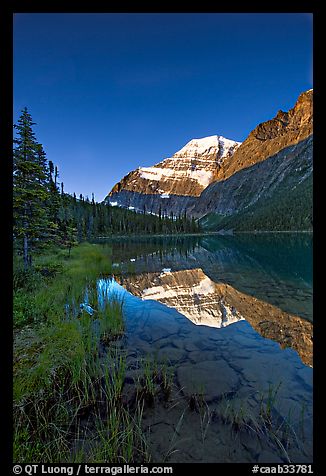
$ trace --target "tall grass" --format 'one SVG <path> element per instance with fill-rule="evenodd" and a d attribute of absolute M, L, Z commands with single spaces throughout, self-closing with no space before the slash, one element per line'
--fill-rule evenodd
<path fill-rule="evenodd" d="M 140 454 L 145 455 L 146 451 L 140 423 L 142 414 L 138 408 L 132 413 L 120 404 L 125 375 L 125 357 L 110 350 L 110 343 L 123 335 L 124 327 L 121 302 L 107 300 L 100 305 L 96 285 L 97 279 L 107 277 L 111 272 L 110 248 L 85 243 L 73 249 L 70 256 L 62 250 L 54 250 L 36 258 L 34 268 L 25 273 L 18 258 L 14 264 L 14 411 L 14 461 L 22 463 L 83 461 L 79 458 L 95 458 L 94 461 L 133 461 Z M 77 434 L 82 433 L 91 440 L 91 451 L 73 450 Z M 92 316 L 81 310 L 79 304 L 86 301 L 95 310 Z"/>
<path fill-rule="evenodd" d="M 304 452 L 303 444 L 305 439 L 300 440 L 295 428 L 299 426 L 302 430 L 305 406 L 300 409 L 300 418 L 298 418 L 298 408 L 290 408 L 286 417 L 282 415 L 278 408 L 278 396 L 282 381 L 277 384 L 269 385 L 268 389 L 258 393 L 260 397 L 260 404 L 257 412 L 247 406 L 247 402 L 240 400 L 241 401 L 223 400 L 217 414 L 220 419 L 226 424 L 230 424 L 235 434 L 248 433 L 257 438 L 262 442 L 274 449 L 277 454 L 288 463 L 291 463 L 290 449 L 299 449 Z M 296 413 L 295 418 L 293 413 Z"/>
<path fill-rule="evenodd" d="M 165 359 L 162 363 L 157 360 L 157 356 L 151 357 L 147 355 L 146 357 L 139 360 L 139 364 L 140 370 L 134 378 L 134 382 L 136 387 L 136 399 L 150 407 L 154 407 L 156 396 L 160 402 L 162 399 L 166 404 L 170 397 L 173 386 L 174 372 Z"/>

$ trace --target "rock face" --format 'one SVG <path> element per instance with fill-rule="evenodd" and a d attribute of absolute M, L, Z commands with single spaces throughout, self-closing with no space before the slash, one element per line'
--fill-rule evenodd
<path fill-rule="evenodd" d="M 312 156 L 313 150 L 313 140 L 311 136 L 297 144 L 284 148 L 274 155 L 249 167 L 243 169 L 235 173 L 226 180 L 217 181 L 205 189 L 197 201 L 192 205 L 191 214 L 199 218 L 204 216 L 209 212 L 227 216 L 255 206 L 258 202 L 268 198 L 279 192 L 282 195 L 290 192 L 295 189 L 309 177 L 311 177 L 313 168 Z"/>
<path fill-rule="evenodd" d="M 313 90 L 309 90 L 300 95 L 294 107 L 287 112 L 279 111 L 274 118 L 258 125 L 242 144 L 217 136 L 192 140 L 170 158 L 166 159 L 152 167 L 141 167 L 125 176 L 112 190 L 105 200 L 110 204 L 158 214 L 160 212 L 166 215 L 184 213 L 202 220 L 203 226 L 213 230 L 226 229 L 237 229 L 232 221 L 225 222 L 224 217 L 236 216 L 238 221 L 239 213 L 247 214 L 241 229 L 246 229 L 249 214 L 255 223 L 257 213 L 266 218 L 258 220 L 257 229 L 266 229 L 276 205 L 287 196 L 288 202 L 284 202 L 278 213 L 283 216 L 291 209 L 290 215 L 298 215 L 289 226 L 293 229 L 310 229 L 312 208 Z M 295 213 L 291 210 L 293 202 L 298 202 Z M 278 229 L 284 229 L 284 223 L 280 222 Z M 289 218 L 285 217 L 283 222 L 287 223 Z"/>
<path fill-rule="evenodd" d="M 294 107 L 287 112 L 279 110 L 276 116 L 271 120 L 259 124 L 249 135 L 234 154 L 232 161 L 228 161 L 219 175 L 218 180 L 224 180 L 230 177 L 238 171 L 263 161 L 270 157 L 274 156 L 282 150 L 299 143 L 308 137 L 313 133 L 313 90 L 309 90 L 300 95 Z"/>
<path fill-rule="evenodd" d="M 207 186 L 218 178 L 226 163 L 230 160 L 241 143 L 216 135 L 205 138 L 192 140 L 170 158 L 165 159 L 152 167 L 140 167 L 136 170 L 131 172 L 113 187 L 106 200 L 110 204 L 133 208 L 143 211 L 144 207 L 148 211 L 157 213 L 160 206 L 163 212 L 179 208 L 186 208 L 194 201 L 190 198 L 198 197 Z M 139 192 L 146 196 L 139 198 Z"/>
<path fill-rule="evenodd" d="M 123 189 L 119 192 L 112 192 L 112 195 L 106 197 L 105 202 L 113 206 L 119 206 L 140 212 L 152 213 L 158 215 L 161 210 L 162 215 L 170 216 L 171 212 L 175 215 L 193 209 L 199 197 L 172 194 L 165 198 L 161 198 L 160 194 L 136 192 Z"/>
<path fill-rule="evenodd" d="M 279 220 L 278 229 L 306 229 L 312 227 L 311 219 L 312 212 L 313 130 L 313 91 L 311 90 L 300 95 L 294 107 L 287 113 L 280 110 L 274 119 L 258 125 L 236 151 L 230 162 L 226 163 L 217 181 L 207 187 L 196 202 L 191 206 L 190 214 L 198 218 L 204 217 L 210 213 L 214 215 L 202 221 L 205 227 L 213 229 L 248 229 L 248 223 L 252 222 L 254 230 L 268 228 L 268 223 L 277 222 L 275 210 L 284 218 Z M 294 214 L 293 224 L 285 223 L 292 219 Z M 234 219 L 224 219 L 233 215 Z"/>

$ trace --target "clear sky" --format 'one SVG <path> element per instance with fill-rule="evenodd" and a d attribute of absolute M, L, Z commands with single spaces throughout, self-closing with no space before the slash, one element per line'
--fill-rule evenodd
<path fill-rule="evenodd" d="M 38 141 L 43 144 L 48 159 L 53 161 L 58 167 L 67 192 L 91 196 L 94 191 L 96 201 L 102 201 L 114 184 L 130 171 L 140 166 L 150 166 L 171 155 L 192 139 L 216 134 L 242 142 L 257 124 L 274 116 L 279 109 L 287 110 L 293 106 L 299 94 L 312 87 L 312 14 L 223 14 L 219 13 L 199 14 L 182 13 L 64 14 L 43 14 L 16 14 L 14 20 L 14 117 L 15 123 L 22 108 L 26 106 L 37 124 L 35 130 Z"/>

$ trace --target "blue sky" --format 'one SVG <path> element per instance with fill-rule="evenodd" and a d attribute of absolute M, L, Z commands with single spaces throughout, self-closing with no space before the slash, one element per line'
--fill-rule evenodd
<path fill-rule="evenodd" d="M 150 166 L 171 155 L 191 139 L 217 134 L 242 142 L 258 123 L 273 117 L 279 109 L 287 110 L 292 107 L 301 91 L 312 88 L 312 14 L 300 13 L 290 14 L 189 14 L 148 14 L 129 13 L 117 14 L 49 14 L 16 14 L 14 18 L 14 121 L 18 119 L 21 109 L 26 106 L 37 124 L 35 130 L 38 139 L 43 145 L 47 155 L 58 167 L 67 192 L 91 196 L 94 191 L 96 201 L 101 201 L 120 178 L 138 166 Z"/>

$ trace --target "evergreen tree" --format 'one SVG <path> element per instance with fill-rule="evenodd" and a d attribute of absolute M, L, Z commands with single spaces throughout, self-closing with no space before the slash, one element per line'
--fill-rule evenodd
<path fill-rule="evenodd" d="M 58 217 L 59 209 L 61 204 L 60 195 L 57 184 L 58 170 L 50 159 L 48 168 L 49 172 L 49 189 L 50 193 L 49 200 L 48 204 L 49 214 L 52 220 L 52 224 L 54 235 L 57 233 L 58 227 Z"/>
<path fill-rule="evenodd" d="M 41 145 L 37 143 L 32 127 L 34 124 L 31 116 L 28 112 L 27 108 L 24 108 L 18 121 L 14 126 L 17 132 L 14 140 L 13 163 L 13 210 L 14 228 L 13 226 L 14 237 L 18 242 L 18 249 L 22 249 L 25 269 L 32 263 L 32 249 L 43 236 L 49 224 L 49 218 L 47 212 L 46 204 L 48 197 L 48 170 L 45 157 L 45 154 Z"/>
<path fill-rule="evenodd" d="M 56 165 L 55 167 L 55 174 L 54 185 L 56 190 L 57 188 L 57 180 L 59 175 L 58 173 L 58 169 Z"/>
<path fill-rule="evenodd" d="M 50 177 L 49 175 L 50 181 L 51 182 L 53 182 L 53 179 L 54 167 L 53 163 L 50 159 L 49 164 L 49 171 Z"/>

